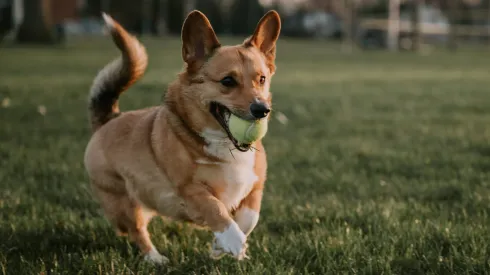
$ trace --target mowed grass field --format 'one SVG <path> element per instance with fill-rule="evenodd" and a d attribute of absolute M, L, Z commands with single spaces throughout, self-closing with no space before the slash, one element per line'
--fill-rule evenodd
<path fill-rule="evenodd" d="M 137 249 L 124 238 L 118 238 L 101 214 L 98 205 L 91 197 L 83 164 L 83 154 L 89 135 L 86 101 L 89 87 L 98 70 L 119 54 L 108 38 L 72 39 L 66 46 L 54 49 L 5 47 L 0 50 L 0 253 L 0 273 L 5 274 L 434 274 L 490 274 L 490 52 L 465 50 L 454 53 L 441 51 L 428 56 L 379 52 L 343 54 L 338 47 L 318 42 L 280 40 L 278 47 L 278 70 L 273 80 L 274 116 L 284 114 L 288 119 L 287 125 L 274 118 L 264 142 L 268 153 L 269 171 L 259 224 L 248 240 L 251 259 L 239 263 L 228 257 L 215 261 L 208 257 L 212 233 L 193 229 L 187 225 L 154 219 L 150 226 L 155 246 L 171 260 L 167 267 L 156 267 L 144 262 Z M 122 97 L 121 108 L 127 110 L 159 104 L 167 84 L 182 69 L 180 43 L 176 38 L 144 39 L 151 59 L 146 76 Z"/>

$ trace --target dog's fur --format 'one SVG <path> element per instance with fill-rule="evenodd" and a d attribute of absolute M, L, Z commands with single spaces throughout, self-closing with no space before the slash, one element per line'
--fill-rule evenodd
<path fill-rule="evenodd" d="M 233 113 L 245 119 L 251 119 L 250 104 L 256 100 L 271 104 L 270 80 L 275 71 L 275 51 L 281 25 L 279 15 L 274 11 L 270 11 L 260 20 L 253 35 L 237 46 L 221 46 L 207 18 L 200 11 L 192 11 L 186 19 L 182 31 L 182 54 L 186 67 L 169 86 L 163 104 L 145 109 L 120 113 L 118 103 L 119 95 L 143 75 L 147 66 L 147 56 L 144 46 L 111 17 L 104 13 L 104 19 L 115 43 L 122 53 L 121 57 L 106 66 L 95 78 L 89 98 L 90 118 L 93 134 L 87 146 L 84 160 L 94 194 L 99 201 L 107 218 L 121 235 L 128 234 L 131 240 L 137 244 L 147 259 L 159 263 L 167 262 L 167 258 L 159 254 L 150 239 L 146 226 L 154 215 L 158 215 L 206 227 L 213 231 L 215 236 L 212 257 L 227 253 L 238 259 L 243 259 L 247 248 L 246 239 L 258 222 L 267 167 L 265 150 L 260 140 L 254 143 L 250 151 L 242 152 L 237 150 L 223 128 L 210 111 L 210 104 L 215 101 L 226 107 Z M 233 76 L 238 86 L 230 88 L 219 82 L 226 76 Z"/>

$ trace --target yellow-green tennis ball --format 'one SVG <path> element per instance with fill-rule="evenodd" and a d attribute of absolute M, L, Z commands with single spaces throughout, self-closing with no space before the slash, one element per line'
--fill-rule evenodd
<path fill-rule="evenodd" d="M 241 144 L 250 144 L 264 137 L 267 132 L 268 126 L 268 121 L 266 118 L 254 121 L 250 121 L 244 120 L 232 114 L 230 117 L 228 124 L 231 133 L 236 140 Z"/>

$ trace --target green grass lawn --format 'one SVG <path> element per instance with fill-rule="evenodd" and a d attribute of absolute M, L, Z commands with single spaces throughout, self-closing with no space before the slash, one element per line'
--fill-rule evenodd
<path fill-rule="evenodd" d="M 273 119 L 265 142 L 269 163 L 269 172 L 259 225 L 249 238 L 251 260 L 237 262 L 228 257 L 216 262 L 207 257 L 212 234 L 178 223 L 166 223 L 156 218 L 150 226 L 155 246 L 172 261 L 167 267 L 160 268 L 144 263 L 136 248 L 123 238 L 117 238 L 90 194 L 83 164 L 83 154 L 89 135 L 86 100 L 91 82 L 99 69 L 118 54 L 109 39 L 91 39 L 71 43 L 58 49 L 5 47 L 0 50 L 0 112 L 0 274 L 348 274 L 489 274 L 490 268 L 490 51 L 437 52 L 427 56 L 378 52 L 342 54 L 337 47 L 319 42 L 280 41 L 278 51 L 278 70 L 272 85 L 276 115 L 281 112 L 289 118 L 287 125 Z M 122 97 L 121 108 L 127 110 L 159 104 L 166 85 L 182 67 L 179 40 L 167 38 L 157 40 L 145 38 L 151 60 L 146 76 Z"/>

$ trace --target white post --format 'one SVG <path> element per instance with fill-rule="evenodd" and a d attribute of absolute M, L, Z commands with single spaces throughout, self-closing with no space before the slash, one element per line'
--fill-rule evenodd
<path fill-rule="evenodd" d="M 188 17 L 187 16 L 192 10 L 196 9 L 196 0 L 183 0 L 184 2 L 184 8 L 183 10 L 184 14 L 184 18 Z"/>
<path fill-rule="evenodd" d="M 23 20 L 24 16 L 24 10 L 23 1 L 21 0 L 14 0 L 12 8 L 13 8 L 13 19 L 14 27 L 15 33 L 21 24 Z"/>
<path fill-rule="evenodd" d="M 397 51 L 398 49 L 399 32 L 400 20 L 400 8 L 399 10 L 400 4 L 400 0 L 390 0 L 389 3 L 389 13 L 388 24 L 387 41 L 388 49 L 393 51 Z"/>

